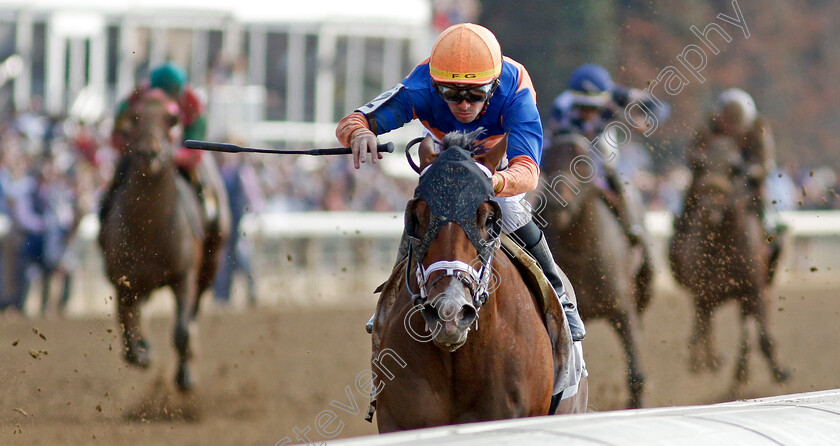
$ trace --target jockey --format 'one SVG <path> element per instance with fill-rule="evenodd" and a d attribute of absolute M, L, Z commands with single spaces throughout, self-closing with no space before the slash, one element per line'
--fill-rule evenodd
<path fill-rule="evenodd" d="M 358 169 L 368 156 L 373 164 L 382 157 L 377 151 L 377 136 L 400 127 L 414 119 L 419 120 L 438 145 L 445 134 L 452 131 L 472 132 L 482 126 L 485 130 L 483 144 L 491 146 L 508 134 L 507 159 L 492 178 L 496 199 L 503 211 L 503 231 L 509 234 L 535 258 L 555 290 L 569 322 L 573 340 L 583 340 L 585 329 L 576 307 L 563 288 L 563 273 L 555 263 L 542 231 L 532 219 L 529 209 L 521 204 L 524 194 L 537 188 L 542 150 L 542 127 L 536 103 L 536 96 L 529 74 L 521 64 L 502 55 L 499 43 L 491 31 L 478 25 L 463 23 L 452 26 L 441 33 L 434 44 L 429 58 L 417 65 L 403 81 L 342 119 L 337 127 L 336 135 L 341 144 L 352 148 L 354 165 Z M 398 262 L 406 256 L 407 240 L 403 237 Z M 372 317 L 367 326 L 369 333 L 372 329 Z"/>
<path fill-rule="evenodd" d="M 764 198 L 765 181 L 769 173 L 775 170 L 775 142 L 769 122 L 758 114 L 754 99 L 744 90 L 737 88 L 731 88 L 724 91 L 719 95 L 717 105 L 705 124 L 697 133 L 691 146 L 686 154 L 689 166 L 693 174 L 697 174 L 702 165 L 698 160 L 701 153 L 714 138 L 731 138 L 739 149 L 740 168 L 745 176 L 752 195 L 750 206 L 753 212 L 758 214 L 774 248 L 774 255 L 778 255 L 781 246 L 777 237 L 786 227 L 772 218 L 768 218 L 767 205 Z"/>
<path fill-rule="evenodd" d="M 207 127 L 203 106 L 195 91 L 186 83 L 187 77 L 184 70 L 172 63 L 167 62 L 152 69 L 149 80 L 135 87 L 130 95 L 119 103 L 111 136 L 111 146 L 121 155 L 125 152 L 128 134 L 131 128 L 130 106 L 148 90 L 157 88 L 162 90 L 179 105 L 179 122 L 183 129 L 182 143 L 188 139 L 205 139 Z M 175 153 L 175 162 L 181 173 L 195 188 L 206 211 L 207 204 L 204 199 L 198 167 L 202 160 L 203 151 L 181 146 Z M 126 165 L 121 158 L 115 170 L 114 179 L 103 195 L 101 202 L 100 219 L 106 215 L 110 207 L 110 201 L 114 191 L 120 186 Z"/>
<path fill-rule="evenodd" d="M 594 64 L 584 64 L 576 69 L 570 77 L 567 89 L 555 98 L 551 109 L 548 130 L 550 137 L 546 142 L 547 147 L 553 138 L 559 135 L 572 133 L 584 135 L 590 142 L 602 134 L 609 123 L 622 115 L 621 110 L 633 101 L 641 101 L 649 110 L 654 111 L 660 121 L 666 119 L 670 111 L 668 104 L 657 106 L 651 99 L 649 95 L 641 90 L 616 85 L 605 68 Z M 608 162 L 601 163 L 599 157 L 593 157 L 593 161 L 600 164 L 598 170 L 603 176 L 603 197 L 620 221 L 627 237 L 634 246 L 640 243 L 643 232 L 641 224 L 630 210 L 623 182 L 618 176 L 618 152 L 612 151 L 617 155 Z M 603 144 L 605 138 L 601 137 L 598 142 Z"/>

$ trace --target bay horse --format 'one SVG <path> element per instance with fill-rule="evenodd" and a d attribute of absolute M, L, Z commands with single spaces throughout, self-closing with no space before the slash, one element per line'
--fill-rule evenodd
<path fill-rule="evenodd" d="M 178 360 L 175 382 L 179 390 L 189 390 L 193 384 L 188 363 L 192 355 L 191 336 L 202 293 L 211 285 L 218 266 L 221 249 L 230 232 L 230 218 L 225 191 L 211 157 L 205 155 L 199 168 L 204 181 L 203 192 L 216 198 L 216 217 L 210 219 L 205 213 L 195 189 L 178 171 L 173 159 L 181 141 L 177 105 L 162 90 L 154 89 L 146 92 L 130 104 L 131 126 L 127 129 L 128 143 L 120 161 L 124 177 L 113 193 L 109 211 L 102 218 L 98 240 L 103 256 L 106 275 L 116 290 L 118 320 L 122 335 L 124 359 L 130 364 L 145 368 L 150 366 L 149 344 L 141 333 L 141 308 L 154 290 L 167 287 L 173 292 L 176 304 L 174 339 Z"/>
<path fill-rule="evenodd" d="M 582 135 L 569 134 L 558 136 L 544 153 L 542 171 L 543 181 L 539 204 L 535 204 L 535 218 L 542 219 L 544 224 L 543 230 L 557 263 L 569 277 L 579 298 L 578 303 L 581 316 L 588 321 L 600 318 L 605 318 L 618 336 L 625 354 L 627 367 L 628 408 L 641 408 L 644 404 L 644 386 L 645 378 L 639 354 L 641 315 L 649 302 L 651 293 L 651 276 L 643 271 L 641 246 L 632 247 L 616 216 L 602 197 L 600 188 L 596 184 L 597 167 L 588 156 L 590 142 Z"/>
<path fill-rule="evenodd" d="M 774 379 L 781 383 L 788 379 L 790 372 L 781 367 L 776 358 L 775 343 L 768 329 L 767 318 L 767 306 L 771 278 L 771 247 L 764 238 L 764 233 L 758 213 L 751 212 L 751 197 L 738 148 L 732 138 L 718 137 L 701 147 L 693 147 L 686 153 L 695 173 L 686 195 L 683 214 L 677 218 L 669 249 L 670 265 L 677 283 L 684 287 L 694 296 L 694 329 L 689 341 L 691 371 L 716 370 L 720 362 L 715 350 L 711 327 L 711 321 L 714 310 L 725 302 L 736 300 L 740 311 L 741 343 L 734 376 L 736 387 L 748 379 L 748 354 L 750 349 L 748 320 L 753 319 L 757 326 L 760 349 L 768 363 Z"/>
<path fill-rule="evenodd" d="M 375 402 L 378 428 L 380 432 L 587 410 L 588 388 L 584 375 L 575 395 L 561 401 L 555 389 L 570 373 L 573 344 L 565 315 L 557 302 L 555 311 L 545 316 L 535 295 L 516 266 L 500 247 L 501 209 L 495 201 L 490 178 L 506 151 L 506 140 L 485 151 L 475 143 L 475 134 L 450 133 L 443 138 L 441 153 L 434 158 L 421 155 L 422 172 L 416 194 L 406 207 L 405 218 L 409 249 L 407 258 L 397 267 L 382 292 L 374 324 L 372 367 L 385 375 L 375 373 L 370 383 Z M 380 310 L 390 304 L 387 314 Z"/>

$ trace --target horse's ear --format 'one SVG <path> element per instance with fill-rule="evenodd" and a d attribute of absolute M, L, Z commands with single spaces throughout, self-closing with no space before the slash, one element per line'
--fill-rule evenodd
<path fill-rule="evenodd" d="M 497 167 L 506 154 L 508 141 L 508 136 L 507 132 L 500 141 L 493 146 L 482 153 L 474 157 L 475 161 L 479 162 L 489 169 L 491 172 L 495 173 Z"/>
<path fill-rule="evenodd" d="M 436 159 L 438 155 L 435 151 L 434 146 L 434 141 L 431 135 L 427 135 L 419 144 L 418 153 L 420 160 L 420 168 L 421 172 Z"/>

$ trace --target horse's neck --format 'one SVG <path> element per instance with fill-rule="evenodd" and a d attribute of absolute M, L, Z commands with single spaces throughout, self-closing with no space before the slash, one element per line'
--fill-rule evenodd
<path fill-rule="evenodd" d="M 165 166 L 160 172 L 153 174 L 143 172 L 138 169 L 130 169 L 126 176 L 124 190 L 126 196 L 131 197 L 130 205 L 123 211 L 129 214 L 136 213 L 146 215 L 152 214 L 157 215 L 168 215 L 175 211 L 177 199 L 177 172 L 175 166 Z"/>
<path fill-rule="evenodd" d="M 593 242 L 599 234 L 600 224 L 598 217 L 598 206 L 601 199 L 600 195 L 593 193 L 589 189 L 585 189 L 568 204 L 570 205 L 559 212 L 568 212 L 569 219 L 566 225 L 558 224 L 549 228 L 560 234 L 561 244 L 559 249 L 572 252 L 583 252 L 591 248 Z"/>

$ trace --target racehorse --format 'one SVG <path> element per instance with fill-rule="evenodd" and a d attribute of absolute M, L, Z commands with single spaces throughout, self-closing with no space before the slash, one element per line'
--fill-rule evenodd
<path fill-rule="evenodd" d="M 594 180 L 597 167 L 587 155 L 590 142 L 581 135 L 560 135 L 545 152 L 543 159 L 543 188 L 540 195 L 542 204 L 535 204 L 535 218 L 544 219 L 543 230 L 557 263 L 569 277 L 578 296 L 579 311 L 585 320 L 605 318 L 618 335 L 627 360 L 628 408 L 643 407 L 644 375 L 639 354 L 640 316 L 650 300 L 650 278 L 642 272 L 641 248 L 631 246 L 614 212 L 610 210 Z"/>
<path fill-rule="evenodd" d="M 199 297 L 212 283 L 218 265 L 221 249 L 229 234 L 230 219 L 225 192 L 211 157 L 202 157 L 201 175 L 206 179 L 203 192 L 216 197 L 216 218 L 207 218 L 195 190 L 177 170 L 173 155 L 180 143 L 177 106 L 161 89 L 148 91 L 131 104 L 132 124 L 128 132 L 128 143 L 121 163 L 125 166 L 121 183 L 114 191 L 109 212 L 103 216 L 98 240 L 102 250 L 107 278 L 115 286 L 119 323 L 122 334 L 124 359 L 130 364 L 145 368 L 150 365 L 149 346 L 141 331 L 141 307 L 155 289 L 169 286 L 176 300 L 174 342 L 179 357 L 175 383 L 180 390 L 189 390 L 193 385 L 188 364 L 191 357 L 191 334 L 199 307 Z"/>
<path fill-rule="evenodd" d="M 566 318 L 561 308 L 545 316 L 535 295 L 516 266 L 500 247 L 501 209 L 495 201 L 490 178 L 506 151 L 506 140 L 485 151 L 475 143 L 475 134 L 450 133 L 444 137 L 441 151 L 437 158 L 421 156 L 421 174 L 415 197 L 407 205 L 405 215 L 406 233 L 410 241 L 408 255 L 382 289 L 383 297 L 393 290 L 393 300 L 379 305 L 392 305 L 387 315 L 375 320 L 373 369 L 385 373 L 373 376 L 371 390 L 376 399 L 377 421 L 379 432 L 586 410 L 588 390 L 585 376 L 574 396 L 561 400 L 555 396 L 556 376 L 567 377 L 573 346 Z"/>
<path fill-rule="evenodd" d="M 749 332 L 747 323 L 750 318 L 757 323 L 760 348 L 777 382 L 784 382 L 789 376 L 789 372 L 778 365 L 774 342 L 767 325 L 767 303 L 772 274 L 770 270 L 770 247 L 765 238 L 758 214 L 749 210 L 751 197 L 737 146 L 730 138 L 716 138 L 700 150 L 690 150 L 687 154 L 690 164 L 697 167 L 690 187 L 686 194 L 683 215 L 677 219 L 669 251 L 670 264 L 676 281 L 691 292 L 694 299 L 695 321 L 690 343 L 690 364 L 693 371 L 716 370 L 719 364 L 711 329 L 711 319 L 715 308 L 730 300 L 735 300 L 740 308 L 741 344 L 735 371 L 735 386 L 740 385 L 748 379 Z"/>

